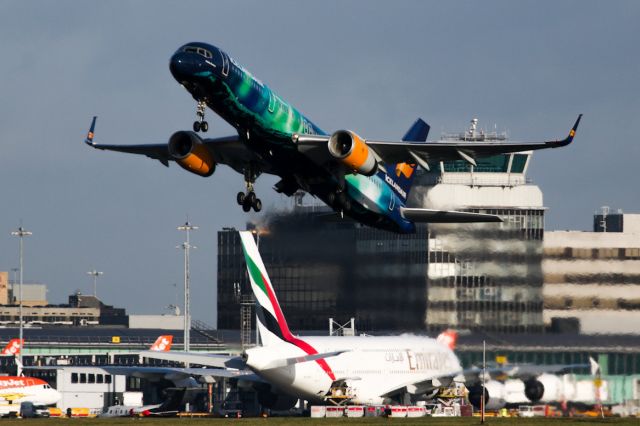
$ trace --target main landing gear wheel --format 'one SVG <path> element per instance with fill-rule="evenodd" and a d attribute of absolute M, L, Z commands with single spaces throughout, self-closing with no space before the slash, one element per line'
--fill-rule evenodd
<path fill-rule="evenodd" d="M 205 121 L 205 117 L 206 103 L 203 101 L 198 101 L 196 114 L 199 119 L 193 123 L 193 130 L 196 132 L 202 131 L 203 132 L 207 132 L 209 127 L 207 121 Z"/>
<path fill-rule="evenodd" d="M 243 212 L 249 212 L 252 207 L 254 211 L 257 212 L 261 211 L 262 207 L 262 203 L 260 199 L 256 195 L 252 190 L 247 193 L 239 192 L 237 195 L 237 203 L 242 206 Z"/>

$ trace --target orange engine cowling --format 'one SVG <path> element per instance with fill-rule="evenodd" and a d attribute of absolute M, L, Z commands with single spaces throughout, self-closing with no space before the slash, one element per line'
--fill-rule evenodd
<path fill-rule="evenodd" d="M 377 162 L 373 154 L 362 138 L 353 132 L 345 130 L 340 130 L 333 133 L 330 138 L 328 144 L 328 148 L 331 155 L 339 160 L 353 172 L 362 174 L 368 176 L 375 174 L 377 167 Z"/>
<path fill-rule="evenodd" d="M 205 177 L 211 176 L 215 170 L 216 164 L 210 152 L 203 143 L 201 138 L 193 132 L 187 131 L 178 131 L 170 137 L 168 145 L 168 150 L 173 159 L 184 169 L 195 174 Z"/>

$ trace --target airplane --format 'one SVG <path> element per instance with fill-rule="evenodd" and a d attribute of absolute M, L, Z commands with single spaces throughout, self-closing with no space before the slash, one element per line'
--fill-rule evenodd
<path fill-rule="evenodd" d="M 454 351 L 457 337 L 456 331 L 446 330 L 436 338 L 412 335 L 388 336 L 326 336 L 300 337 L 291 333 L 271 282 L 251 232 L 240 231 L 241 241 L 256 306 L 261 345 L 244 351 L 240 356 L 179 352 L 141 352 L 142 357 L 175 361 L 211 367 L 199 369 L 199 374 L 214 377 L 218 375 L 254 383 L 261 404 L 289 408 L 299 399 L 306 399 L 312 403 L 345 402 L 370 405 L 396 403 L 406 404 L 421 400 L 430 400 L 439 390 L 463 381 L 469 389 L 471 402 L 478 405 L 483 393 L 479 384 L 482 371 L 476 367 L 463 369 Z M 523 365 L 494 366 L 486 371 L 491 374 L 520 378 L 524 392 L 531 402 L 541 400 L 552 389 L 544 390 L 551 383 L 544 373 L 565 371 L 574 368 L 584 368 L 587 364 L 545 366 Z M 504 385 L 494 380 L 484 390 L 485 403 L 504 406 Z"/>
<path fill-rule="evenodd" d="M 256 305 L 258 324 L 262 345 L 245 351 L 241 356 L 226 356 L 211 354 L 165 352 L 157 353 L 149 351 L 140 353 L 145 357 L 185 362 L 212 367 L 209 374 L 215 377 L 218 371 L 235 371 L 239 380 L 251 381 L 264 385 L 258 386 L 260 402 L 273 401 L 278 398 L 291 401 L 287 396 L 319 403 L 334 399 L 342 400 L 346 398 L 353 404 L 380 404 L 395 400 L 418 399 L 450 383 L 462 370 L 458 359 L 450 347 L 455 337 L 441 338 L 440 342 L 433 338 L 408 335 L 382 337 L 370 336 L 339 337 L 331 336 L 299 337 L 291 334 L 251 232 L 243 231 L 240 236 Z"/>
<path fill-rule="evenodd" d="M 95 115 L 84 143 L 97 149 L 145 155 L 168 166 L 172 160 L 189 172 L 205 177 L 212 176 L 218 164 L 227 165 L 244 176 L 246 191 L 237 193 L 236 201 L 245 212 L 262 210 L 262 202 L 255 194 L 254 183 L 263 172 L 281 177 L 273 189 L 290 197 L 300 189 L 320 199 L 342 217 L 346 215 L 366 225 L 399 233 L 413 233 L 417 222 L 443 223 L 460 222 L 501 222 L 497 215 L 407 207 L 406 203 L 418 165 L 427 170 L 443 161 L 462 159 L 475 166 L 477 158 L 500 154 L 566 146 L 572 142 L 582 115 L 580 114 L 566 139 L 541 142 L 427 142 L 430 126 L 420 118 L 415 122 L 400 141 L 379 141 L 366 139 L 351 130 L 337 130 L 329 135 L 220 49 L 207 43 L 193 42 L 182 46 L 171 57 L 169 66 L 174 79 L 188 91 L 197 103 L 196 112 L 198 120 L 193 123 L 193 131 L 180 130 L 172 134 L 167 143 L 143 145 L 121 145 L 99 144 L 94 141 L 96 121 Z M 202 138 L 197 132 L 206 132 L 209 127 L 204 115 L 208 107 L 236 129 L 237 134 L 219 138 Z"/>
<path fill-rule="evenodd" d="M 61 397 L 60 393 L 46 382 L 37 378 L 21 376 L 0 376 L 0 401 L 5 402 L 0 404 L 0 414 L 5 415 L 11 412 L 19 412 L 21 402 L 30 402 L 34 404 L 43 406 L 55 404 Z"/>
<path fill-rule="evenodd" d="M 105 408 L 103 412 L 98 415 L 98 417 L 104 417 L 108 418 L 113 417 L 172 417 L 178 414 L 180 406 L 184 404 L 185 396 L 188 390 L 186 389 L 173 389 L 166 400 L 159 404 L 140 406 L 134 406 L 116 405 Z"/>

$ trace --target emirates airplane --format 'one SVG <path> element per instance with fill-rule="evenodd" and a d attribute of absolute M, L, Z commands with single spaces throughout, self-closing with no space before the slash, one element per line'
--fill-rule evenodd
<path fill-rule="evenodd" d="M 193 363 L 217 368 L 198 372 L 202 375 L 233 377 L 240 379 L 268 384 L 267 390 L 258 386 L 260 402 L 274 399 L 283 393 L 298 398 L 316 402 L 324 402 L 336 398 L 358 404 L 380 404 L 395 401 L 404 402 L 429 398 L 441 387 L 449 385 L 462 371 L 459 360 L 452 349 L 455 339 L 446 333 L 439 339 L 407 335 L 382 337 L 370 336 L 338 337 L 333 336 L 299 337 L 291 334 L 251 232 L 240 232 L 241 239 L 258 315 L 258 324 L 262 345 L 245 351 L 240 357 L 207 354 L 146 351 L 142 354 L 147 357 Z"/>

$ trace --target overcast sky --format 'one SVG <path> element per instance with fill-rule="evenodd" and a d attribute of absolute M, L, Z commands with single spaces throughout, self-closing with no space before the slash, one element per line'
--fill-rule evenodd
<path fill-rule="evenodd" d="M 216 231 L 225 226 L 243 227 L 247 217 L 235 203 L 235 194 L 243 188 L 243 177 L 223 166 L 210 179 L 192 175 L 174 165 L 168 169 L 148 158 L 93 150 L 82 144 L 92 115 L 99 115 L 95 141 L 102 143 L 161 143 L 177 130 L 191 128 L 196 106 L 190 95 L 173 80 L 168 68 L 169 57 L 182 43 L 199 40 L 219 46 L 327 132 L 346 127 L 372 139 L 398 139 L 419 115 L 432 125 L 432 135 L 465 129 L 471 117 L 479 117 L 481 127 L 507 129 L 513 140 L 539 140 L 564 137 L 578 114 L 585 114 L 573 146 L 535 154 L 528 176 L 543 189 L 548 229 L 590 229 L 593 212 L 602 205 L 640 213 L 638 117 L 640 113 L 639 2 L 553 1 L 428 2 L 424 1 L 171 1 L 4 1 L 0 2 L 0 272 L 18 266 L 18 240 L 9 234 L 21 223 L 35 234 L 25 241 L 25 281 L 38 281 L 49 285 L 49 300 L 60 304 L 75 288 L 90 294 L 93 282 L 85 272 L 95 268 L 103 272 L 97 294 L 107 303 L 127 308 L 131 313 L 160 313 L 168 305 L 182 300 L 182 253 L 174 247 L 184 240 L 177 228 L 187 217 L 201 228 L 191 238 L 198 248 L 192 255 L 193 317 L 215 323 Z M 271 189 L 277 179 L 263 175 L 256 188 L 267 210 L 291 204 Z M 233 129 L 209 111 L 210 136 L 230 135 Z"/>

